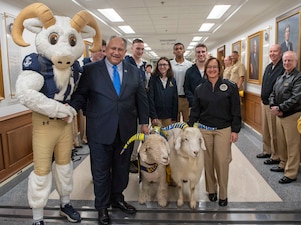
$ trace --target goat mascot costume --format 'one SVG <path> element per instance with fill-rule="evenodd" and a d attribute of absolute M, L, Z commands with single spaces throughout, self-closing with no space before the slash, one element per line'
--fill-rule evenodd
<path fill-rule="evenodd" d="M 93 38 L 93 45 L 90 51 L 95 52 L 101 49 L 101 35 L 95 19 L 86 11 L 80 11 L 73 18 L 58 16 L 54 16 L 50 9 L 42 3 L 34 3 L 24 8 L 16 18 L 13 25 L 12 34 L 13 39 L 16 44 L 23 47 L 29 46 L 22 37 L 24 28 L 36 34 L 35 40 L 35 44 L 37 52 L 26 56 L 23 61 L 23 69 L 16 82 L 16 92 L 19 102 L 32 110 L 33 138 L 33 155 L 34 169 L 29 176 L 28 187 L 28 200 L 33 213 L 33 225 L 44 225 L 43 216 L 43 210 L 48 200 L 52 185 L 52 174 L 59 194 L 61 203 L 60 214 L 66 217 L 71 222 L 79 222 L 81 219 L 80 214 L 70 205 L 70 196 L 73 186 L 72 176 L 73 172 L 73 167 L 71 158 L 72 144 L 72 128 L 71 124 L 72 120 L 76 115 L 76 111 L 68 105 L 68 101 L 73 93 L 74 87 L 79 78 L 79 64 L 77 60 L 80 58 L 84 50 L 84 45 L 83 38 Z M 55 160 L 52 164 L 52 160 L 53 154 Z"/>

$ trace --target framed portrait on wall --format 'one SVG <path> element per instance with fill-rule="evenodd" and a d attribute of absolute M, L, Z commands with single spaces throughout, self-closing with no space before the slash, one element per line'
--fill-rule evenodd
<path fill-rule="evenodd" d="M 247 60 L 248 58 L 247 67 L 247 81 L 251 83 L 253 83 L 260 84 L 261 82 L 262 59 L 262 31 L 260 31 L 256 33 L 249 36 L 248 37 L 248 49 Z"/>
<path fill-rule="evenodd" d="M 282 46 L 281 47 L 283 53 L 286 51 L 292 51 L 296 52 L 297 56 L 298 56 L 299 60 L 298 64 L 300 69 L 300 49 L 299 51 L 300 45 L 300 12 L 301 8 L 300 7 L 296 9 L 295 9 L 284 14 L 276 18 L 276 43 L 277 43 Z"/>
<path fill-rule="evenodd" d="M 247 56 L 248 61 L 247 66 L 247 77 L 248 77 L 247 81 L 250 83 L 260 84 L 261 83 L 262 53 L 262 31 L 260 31 L 256 33 L 249 36 L 248 37 L 248 52 Z"/>
<path fill-rule="evenodd" d="M 235 51 L 237 51 L 239 54 L 240 56 L 241 52 L 241 40 L 238 41 L 232 44 L 232 52 Z"/>
<path fill-rule="evenodd" d="M 221 63 L 224 69 L 224 65 L 225 51 L 225 45 L 222 46 L 217 49 L 217 58 Z"/>

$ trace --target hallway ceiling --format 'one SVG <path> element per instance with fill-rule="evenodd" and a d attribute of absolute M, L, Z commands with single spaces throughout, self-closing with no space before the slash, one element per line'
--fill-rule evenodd
<path fill-rule="evenodd" d="M 195 36 L 200 36 L 204 38 L 199 42 L 203 42 L 208 46 L 208 50 L 214 47 L 222 45 L 233 37 L 243 32 L 247 32 L 248 28 L 255 26 L 268 19 L 279 16 L 285 11 L 300 5 L 300 0 L 206 0 L 109 0 L 38 0 L 51 8 L 54 14 L 68 16 L 72 18 L 78 11 L 85 9 L 93 13 L 106 22 L 108 24 L 98 21 L 105 41 L 111 35 L 121 35 L 130 40 L 136 38 L 140 38 L 159 56 L 173 57 L 172 48 L 173 44 L 177 42 L 182 42 L 186 48 Z M 213 6 L 217 4 L 230 4 L 231 6 L 221 19 L 215 20 L 208 20 L 206 19 Z M 124 22 L 113 23 L 109 21 L 96 10 L 100 8 L 113 8 L 123 18 Z M 214 22 L 215 24 L 209 32 L 199 32 L 200 25 L 205 22 Z M 117 27 L 121 25 L 130 25 L 136 34 L 125 34 Z M 37 1 L 31 0 L 21 0 L 17 3 L 9 0 L 10 4 L 15 4 L 24 6 Z M 146 50 L 143 58 L 148 59 L 151 57 Z M 120 34 L 114 31 L 115 28 Z"/>

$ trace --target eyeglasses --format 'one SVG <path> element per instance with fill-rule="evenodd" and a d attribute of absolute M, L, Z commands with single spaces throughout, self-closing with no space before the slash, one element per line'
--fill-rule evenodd
<path fill-rule="evenodd" d="M 159 67 L 169 66 L 169 64 L 158 64 Z"/>
<path fill-rule="evenodd" d="M 218 66 L 207 66 L 207 69 L 218 69 Z"/>

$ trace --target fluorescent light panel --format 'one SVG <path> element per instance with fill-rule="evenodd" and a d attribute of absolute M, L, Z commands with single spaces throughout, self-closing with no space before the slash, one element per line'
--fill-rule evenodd
<path fill-rule="evenodd" d="M 126 25 L 124 26 L 118 26 L 123 32 L 127 34 L 132 34 L 136 32 L 130 27 L 131 26 Z"/>
<path fill-rule="evenodd" d="M 193 37 L 192 41 L 194 42 L 198 42 L 203 38 L 199 36 L 194 36 L 196 37 Z"/>
<path fill-rule="evenodd" d="M 207 18 L 208 19 L 220 19 L 224 14 L 231 6 L 232 5 L 215 5 L 209 14 Z"/>
<path fill-rule="evenodd" d="M 101 13 L 108 19 L 112 22 L 124 22 L 124 21 L 118 14 L 114 9 L 110 8 L 105 8 L 107 9 L 99 9 L 97 10 Z"/>
<path fill-rule="evenodd" d="M 199 43 L 197 42 L 195 42 L 193 41 L 188 44 L 191 46 L 195 46 Z"/>
<path fill-rule="evenodd" d="M 200 28 L 199 31 L 209 31 L 214 25 L 214 23 L 203 23 Z"/>

